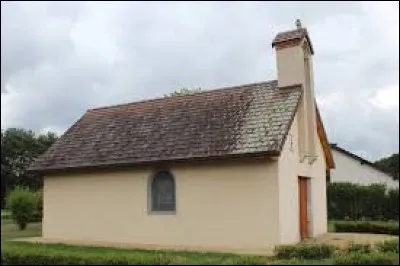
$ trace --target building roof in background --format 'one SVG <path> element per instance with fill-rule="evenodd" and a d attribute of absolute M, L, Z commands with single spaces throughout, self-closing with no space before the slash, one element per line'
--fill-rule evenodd
<path fill-rule="evenodd" d="M 374 163 L 367 160 L 341 147 L 340 147 L 335 143 L 330 143 L 330 147 L 335 150 L 340 152 L 358 161 L 362 164 L 365 164 L 370 166 L 377 170 L 390 176 L 390 174 L 389 174 L 374 164 Z"/>

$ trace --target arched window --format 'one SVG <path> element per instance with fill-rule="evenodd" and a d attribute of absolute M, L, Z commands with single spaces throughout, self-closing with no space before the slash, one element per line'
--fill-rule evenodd
<path fill-rule="evenodd" d="M 150 185 L 150 210 L 156 212 L 174 212 L 176 207 L 175 196 L 175 182 L 173 177 L 171 173 L 167 171 L 160 171 L 155 174 L 151 180 Z"/>

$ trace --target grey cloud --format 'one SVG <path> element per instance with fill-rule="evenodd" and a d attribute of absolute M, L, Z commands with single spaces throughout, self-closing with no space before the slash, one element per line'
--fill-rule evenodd
<path fill-rule="evenodd" d="M 359 2 L 117 2 L 42 2 L 33 4 L 22 2 L 2 2 L 1 21 L 1 61 L 2 127 L 20 126 L 39 131 L 45 128 L 67 129 L 86 109 L 97 106 L 128 102 L 146 98 L 159 97 L 179 87 L 201 87 L 205 89 L 276 79 L 275 55 L 270 42 L 278 31 L 291 28 L 298 16 L 309 29 L 316 51 L 314 60 L 316 92 L 326 129 L 331 140 L 372 159 L 398 150 L 398 106 L 388 111 L 373 107 L 368 103 L 368 98 L 387 86 L 398 85 L 398 48 L 382 32 L 384 23 L 373 27 L 368 24 L 377 17 L 367 17 L 363 5 Z M 332 108 L 323 101 L 336 92 L 344 99 Z"/>
<path fill-rule="evenodd" d="M 33 70 L 41 64 L 54 62 L 62 60 L 66 53 L 70 53 L 73 47 L 68 35 L 70 27 L 74 20 L 71 12 L 59 12 L 64 16 L 49 16 L 44 19 L 40 16 L 51 14 L 46 11 L 54 10 L 54 2 L 47 5 L 40 3 L 35 4 L 18 2 L 2 2 L 1 17 L 1 93 L 5 92 L 5 85 L 12 76 L 24 70 Z M 66 4 L 61 4 L 60 9 L 65 11 Z M 49 6 L 49 10 L 45 9 Z"/>
<path fill-rule="evenodd" d="M 366 100 L 362 96 L 352 98 L 343 96 L 339 98 L 341 105 L 335 104 L 329 107 L 322 107 L 326 130 L 327 130 L 331 141 L 336 143 L 345 148 L 358 153 L 371 160 L 387 155 L 389 151 L 397 151 L 398 146 L 395 146 L 399 139 L 399 120 L 398 113 L 393 113 L 389 110 L 381 110 L 370 105 L 365 104 Z"/>

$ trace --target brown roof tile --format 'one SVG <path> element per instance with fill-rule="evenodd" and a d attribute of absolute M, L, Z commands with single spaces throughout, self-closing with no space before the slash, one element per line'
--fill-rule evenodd
<path fill-rule="evenodd" d="M 88 110 L 49 150 L 35 161 L 30 170 L 43 171 L 50 170 L 145 163 L 246 154 L 264 153 L 279 154 L 288 131 L 301 95 L 301 85 L 282 88 L 277 88 L 277 81 L 266 82 L 201 92 L 193 95 L 177 96 Z"/>

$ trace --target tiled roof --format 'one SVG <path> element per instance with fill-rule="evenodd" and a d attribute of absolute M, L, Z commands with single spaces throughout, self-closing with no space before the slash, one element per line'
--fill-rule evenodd
<path fill-rule="evenodd" d="M 125 165 L 203 158 L 250 154 L 279 154 L 295 113 L 301 94 L 301 85 L 279 88 L 276 81 L 265 82 L 207 91 L 190 95 L 169 97 L 133 103 L 88 110 L 49 150 L 35 161 L 30 170 L 42 171 L 91 167 Z"/>
<path fill-rule="evenodd" d="M 311 41 L 309 37 L 308 32 L 306 28 L 300 28 L 298 29 L 292 30 L 278 33 L 274 39 L 272 43 L 272 46 L 275 46 L 276 44 L 288 41 L 297 40 L 295 39 L 301 40 L 302 38 L 306 38 L 308 43 L 309 43 L 311 52 L 313 54 L 314 52 Z"/>

